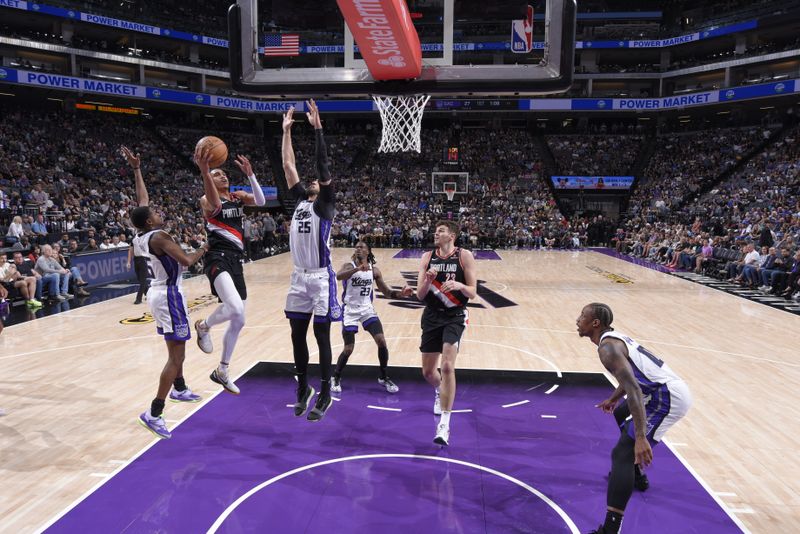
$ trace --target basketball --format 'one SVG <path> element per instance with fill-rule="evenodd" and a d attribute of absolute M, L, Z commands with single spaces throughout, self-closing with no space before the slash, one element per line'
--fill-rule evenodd
<path fill-rule="evenodd" d="M 228 158 L 228 149 L 225 143 L 220 138 L 213 136 L 206 136 L 199 140 L 196 145 L 197 148 L 206 149 L 210 150 L 211 158 L 209 162 L 209 167 L 213 168 L 222 166 Z"/>

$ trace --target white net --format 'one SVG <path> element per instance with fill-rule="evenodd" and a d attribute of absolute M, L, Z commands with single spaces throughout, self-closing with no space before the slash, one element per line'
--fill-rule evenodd
<path fill-rule="evenodd" d="M 425 107 L 431 95 L 398 95 L 396 96 L 372 96 L 380 113 L 383 126 L 381 142 L 379 152 L 401 152 L 415 151 L 419 153 L 421 149 L 421 122 Z"/>

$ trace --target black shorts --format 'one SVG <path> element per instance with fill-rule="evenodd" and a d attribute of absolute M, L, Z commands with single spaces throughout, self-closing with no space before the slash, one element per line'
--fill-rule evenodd
<path fill-rule="evenodd" d="M 243 268 L 244 254 L 239 252 L 224 250 L 226 251 L 212 251 L 205 254 L 204 263 L 204 271 L 210 282 L 211 290 L 213 295 L 219 297 L 214 286 L 215 278 L 224 272 L 229 273 L 240 297 L 243 301 L 247 299 L 247 291 L 243 274 Z"/>
<path fill-rule="evenodd" d="M 465 308 L 460 308 L 453 310 L 438 310 L 426 307 L 423 312 L 421 322 L 422 333 L 420 349 L 421 353 L 441 353 L 445 342 L 458 346 L 468 321 L 468 315 Z"/>

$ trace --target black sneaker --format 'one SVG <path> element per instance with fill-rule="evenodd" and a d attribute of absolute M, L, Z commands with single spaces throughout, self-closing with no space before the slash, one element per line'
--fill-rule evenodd
<path fill-rule="evenodd" d="M 302 416 L 308 408 L 309 402 L 315 393 L 314 388 L 310 386 L 306 386 L 304 394 L 300 395 L 298 389 L 298 401 L 294 405 L 294 415 L 298 417 Z"/>
<path fill-rule="evenodd" d="M 635 476 L 634 487 L 638 490 L 644 492 L 649 488 L 649 479 L 645 473 L 640 473 L 638 469 L 636 469 Z"/>
<path fill-rule="evenodd" d="M 316 422 L 320 421 L 325 415 L 327 411 L 332 404 L 332 400 L 330 395 L 324 396 L 321 393 L 317 398 L 316 403 L 314 407 L 308 414 L 307 418 L 309 421 Z"/>

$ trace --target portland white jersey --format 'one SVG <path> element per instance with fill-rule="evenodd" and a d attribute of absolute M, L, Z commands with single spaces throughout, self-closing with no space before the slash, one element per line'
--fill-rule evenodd
<path fill-rule="evenodd" d="M 628 359 L 632 366 L 634 374 L 641 388 L 644 395 L 648 395 L 663 385 L 668 385 L 672 382 L 683 382 L 662 360 L 630 338 L 615 331 L 610 331 L 603 334 L 600 339 L 613 338 L 620 340 L 626 344 L 628 355 Z"/>
<path fill-rule="evenodd" d="M 315 212 L 311 201 L 303 200 L 298 203 L 293 216 L 289 235 L 292 258 L 295 267 L 301 269 L 317 269 L 330 267 L 330 249 L 329 245 L 332 225 L 332 221 L 321 218 Z"/>
<path fill-rule="evenodd" d="M 149 246 L 151 237 L 158 232 L 163 232 L 169 239 L 173 239 L 167 233 L 160 229 L 156 229 L 134 237 L 134 250 L 138 247 L 148 259 L 148 263 L 152 270 L 155 279 L 151 281 L 151 286 L 182 286 L 182 275 L 186 268 L 173 258 L 168 255 L 158 255 L 151 253 Z"/>
<path fill-rule="evenodd" d="M 369 310 L 373 308 L 373 283 L 374 281 L 372 265 L 368 271 L 358 271 L 352 275 L 349 279 L 343 280 L 343 289 L 342 302 L 347 313 L 365 310 Z M 351 266 L 356 267 L 356 263 L 350 262 Z"/>

